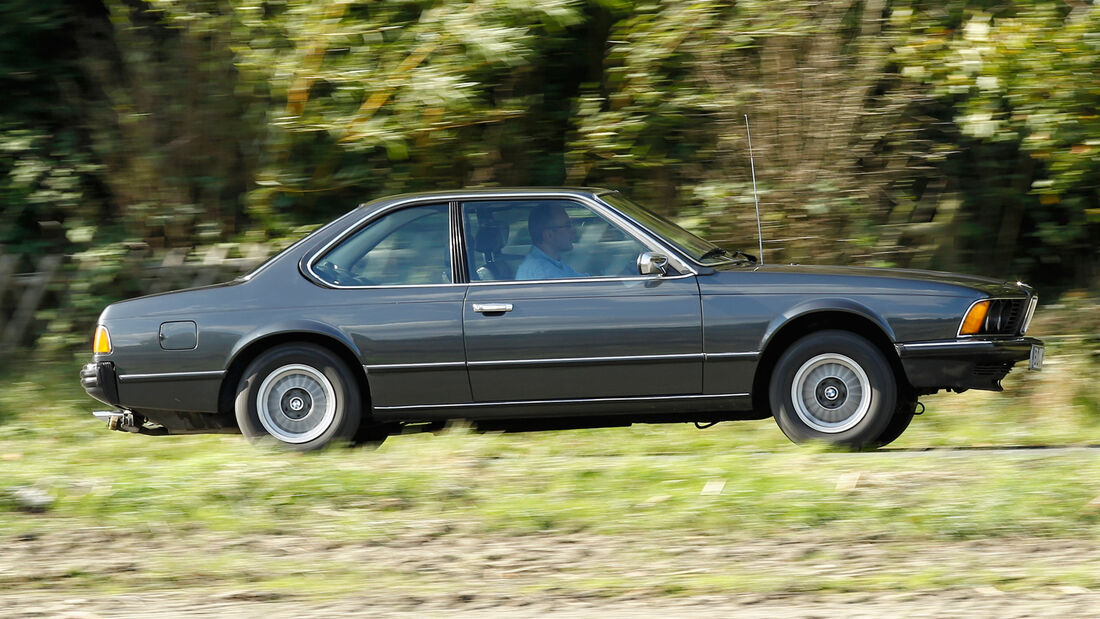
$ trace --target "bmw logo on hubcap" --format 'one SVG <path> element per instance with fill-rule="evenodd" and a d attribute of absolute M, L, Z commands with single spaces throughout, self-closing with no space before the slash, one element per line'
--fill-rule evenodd
<path fill-rule="evenodd" d="M 282 398 L 281 404 L 281 408 L 284 415 L 291 419 L 298 420 L 308 415 L 312 406 L 312 400 L 308 392 L 303 389 L 295 388 L 287 391 Z"/>

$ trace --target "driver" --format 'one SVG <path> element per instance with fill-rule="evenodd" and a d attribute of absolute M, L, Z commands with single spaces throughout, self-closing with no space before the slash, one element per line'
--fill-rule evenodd
<path fill-rule="evenodd" d="M 574 231 L 572 221 L 563 207 L 557 204 L 541 204 L 532 209 L 529 215 L 528 224 L 532 245 L 531 249 L 516 271 L 516 280 L 534 280 L 585 277 L 586 275 L 576 271 L 562 260 L 562 255 L 573 248 Z"/>

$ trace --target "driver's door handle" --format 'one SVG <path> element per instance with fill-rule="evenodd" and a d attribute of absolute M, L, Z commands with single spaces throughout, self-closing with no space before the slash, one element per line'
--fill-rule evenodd
<path fill-rule="evenodd" d="M 514 306 L 510 303 L 472 303 L 472 309 L 476 312 L 485 314 L 511 312 Z"/>

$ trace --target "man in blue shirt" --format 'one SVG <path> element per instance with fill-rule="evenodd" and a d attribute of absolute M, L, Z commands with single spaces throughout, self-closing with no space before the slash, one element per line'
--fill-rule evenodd
<path fill-rule="evenodd" d="M 518 268 L 516 274 L 516 280 L 534 280 L 585 277 L 586 275 L 576 271 L 562 260 L 562 255 L 573 248 L 574 231 L 572 222 L 564 208 L 557 204 L 541 204 L 532 209 L 528 219 L 529 231 L 532 241 L 532 248 Z"/>

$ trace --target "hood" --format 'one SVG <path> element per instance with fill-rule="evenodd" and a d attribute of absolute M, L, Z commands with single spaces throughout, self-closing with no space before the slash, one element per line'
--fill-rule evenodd
<path fill-rule="evenodd" d="M 776 277 L 789 282 L 826 283 L 835 286 L 869 287 L 877 289 L 888 288 L 914 294 L 931 294 L 961 296 L 971 296 L 974 292 L 991 296 L 1020 296 L 1030 293 L 1030 288 L 1018 282 L 1008 282 L 998 279 L 947 272 L 891 268 L 800 265 L 767 265 L 750 269 L 758 275 L 772 274 Z M 751 271 L 748 267 L 731 265 L 718 268 L 723 271 Z"/>

